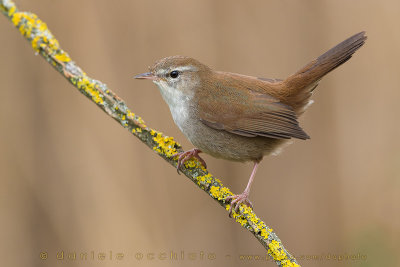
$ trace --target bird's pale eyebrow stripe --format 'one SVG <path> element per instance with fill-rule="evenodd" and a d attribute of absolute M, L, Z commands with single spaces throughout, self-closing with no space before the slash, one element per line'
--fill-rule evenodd
<path fill-rule="evenodd" d="M 198 70 L 197 67 L 190 65 L 186 66 L 180 66 L 173 69 L 179 71 L 181 72 L 186 71 L 196 71 Z"/>
<path fill-rule="evenodd" d="M 197 71 L 198 69 L 197 67 L 190 65 L 186 66 L 179 66 L 168 70 L 164 69 L 159 70 L 158 74 L 162 76 L 163 76 L 174 70 L 176 70 L 180 72 L 189 71 Z"/>

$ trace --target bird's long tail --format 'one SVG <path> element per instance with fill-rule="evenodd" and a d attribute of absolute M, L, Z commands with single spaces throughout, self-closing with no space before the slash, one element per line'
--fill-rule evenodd
<path fill-rule="evenodd" d="M 284 85 L 288 88 L 288 101 L 299 116 L 304 111 L 310 100 L 311 95 L 321 78 L 350 59 L 355 52 L 357 50 L 362 46 L 367 38 L 364 32 L 360 32 L 345 40 L 329 50 L 325 53 L 317 58 L 283 81 Z"/>

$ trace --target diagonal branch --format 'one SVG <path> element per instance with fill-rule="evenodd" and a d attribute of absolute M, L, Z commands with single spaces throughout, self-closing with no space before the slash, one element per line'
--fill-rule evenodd
<path fill-rule="evenodd" d="M 142 118 L 132 112 L 123 100 L 108 88 L 105 84 L 86 75 L 60 46 L 44 22 L 39 19 L 35 14 L 28 12 L 20 12 L 12 0 L 0 0 L 0 11 L 18 28 L 20 32 L 30 43 L 35 52 L 40 55 L 48 62 L 83 94 L 135 136 L 175 168 L 178 162 L 172 156 L 183 149 L 172 137 L 165 136 L 160 132 L 146 126 Z M 294 258 L 284 247 L 277 235 L 263 221 L 258 218 L 251 208 L 241 204 L 239 213 L 232 212 L 234 219 L 255 236 L 278 266 L 299 266 Z M 185 168 L 181 171 L 200 188 L 227 210 L 231 206 L 223 200 L 232 194 L 229 188 L 223 186 L 220 180 L 211 175 L 198 161 L 193 159 L 185 163 Z"/>

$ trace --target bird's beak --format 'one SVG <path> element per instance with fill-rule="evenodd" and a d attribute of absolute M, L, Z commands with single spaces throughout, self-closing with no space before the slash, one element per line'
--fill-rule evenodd
<path fill-rule="evenodd" d="M 143 79 L 156 80 L 157 77 L 152 73 L 150 72 L 146 72 L 148 73 L 144 73 L 134 76 L 135 79 Z"/>

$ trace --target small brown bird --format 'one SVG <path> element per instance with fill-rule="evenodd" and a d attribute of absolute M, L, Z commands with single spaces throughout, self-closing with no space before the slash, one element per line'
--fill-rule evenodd
<path fill-rule="evenodd" d="M 231 201 L 230 213 L 242 203 L 252 206 L 249 197 L 250 190 L 258 165 L 264 156 L 276 153 L 292 138 L 303 139 L 310 139 L 299 125 L 297 119 L 313 101 L 309 99 L 322 77 L 350 59 L 355 51 L 363 45 L 366 39 L 365 32 L 360 32 L 342 42 L 314 60 L 289 77 L 283 80 L 252 77 L 239 74 L 216 71 L 194 59 L 182 56 L 174 56 L 161 59 L 151 67 L 149 72 L 134 76 L 140 79 L 150 79 L 158 86 L 163 98 L 168 105 L 175 123 L 196 148 L 178 154 L 178 172 L 184 162 L 194 156 L 206 167 L 205 161 L 197 154 L 204 152 L 218 158 L 241 162 L 254 161 L 254 167 L 246 188 L 242 194 L 226 197 L 227 201 Z"/>

